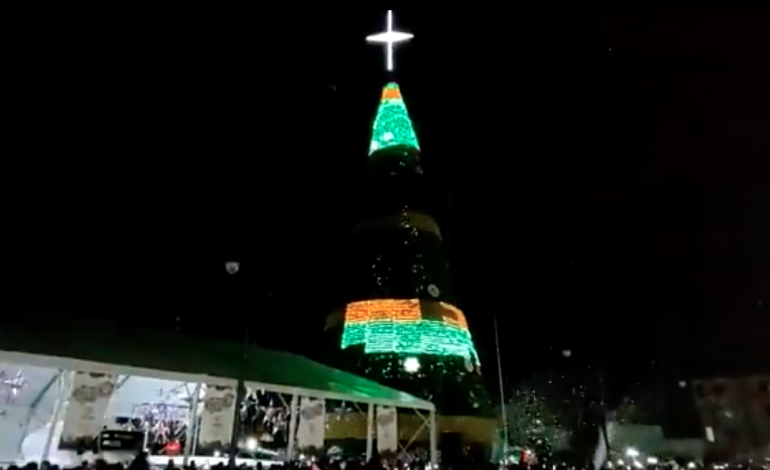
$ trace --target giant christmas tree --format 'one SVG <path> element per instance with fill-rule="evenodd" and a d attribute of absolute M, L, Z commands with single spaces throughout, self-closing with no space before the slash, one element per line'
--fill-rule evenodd
<path fill-rule="evenodd" d="M 484 415 L 488 405 L 480 371 L 480 363 L 465 316 L 458 306 L 449 284 L 448 264 L 443 247 L 442 234 L 431 213 L 431 192 L 425 182 L 420 160 L 421 152 L 418 140 L 398 85 L 393 81 L 384 87 L 372 130 L 365 181 L 357 193 L 366 203 L 365 217 L 352 229 L 346 285 L 349 302 L 327 322 L 327 351 L 333 364 L 393 387 L 433 401 L 442 415 Z"/>

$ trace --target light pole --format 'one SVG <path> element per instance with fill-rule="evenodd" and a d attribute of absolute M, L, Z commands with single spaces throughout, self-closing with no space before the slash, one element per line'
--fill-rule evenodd
<path fill-rule="evenodd" d="M 602 413 L 602 430 L 604 437 L 605 445 L 608 459 L 610 455 L 610 441 L 608 433 L 609 432 L 608 419 L 608 410 L 606 393 L 606 389 L 604 369 L 602 369 L 602 373 L 600 378 L 600 382 Z"/>
<path fill-rule="evenodd" d="M 241 427 L 240 416 L 240 407 L 246 395 L 246 390 L 244 380 L 244 376 L 247 363 L 247 350 L 249 338 L 249 332 L 247 326 L 245 333 L 243 344 L 241 350 L 241 362 L 238 374 L 235 406 L 232 428 L 228 462 L 230 470 L 236 469 L 236 460 L 238 452 L 238 444 Z M 225 267 L 228 274 L 233 275 L 238 274 L 240 267 L 240 262 L 236 261 L 230 261 L 225 263 Z"/>
<path fill-rule="evenodd" d="M 505 405 L 504 390 L 499 342 L 497 322 L 496 319 L 496 315 L 493 315 L 494 329 L 497 358 L 498 377 L 499 381 L 501 409 L 501 414 L 503 425 L 503 436 L 504 440 L 503 447 L 503 455 L 504 459 L 507 458 L 509 446 L 509 435 L 507 413 Z"/>

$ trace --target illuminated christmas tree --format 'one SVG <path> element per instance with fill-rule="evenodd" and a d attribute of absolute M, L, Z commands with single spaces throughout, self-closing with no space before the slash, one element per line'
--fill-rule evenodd
<path fill-rule="evenodd" d="M 455 415 L 481 415 L 488 411 L 487 396 L 482 382 L 479 360 L 464 313 L 457 306 L 457 300 L 451 290 L 441 230 L 431 214 L 431 193 L 423 177 L 418 140 L 398 85 L 390 83 L 384 87 L 380 104 L 374 121 L 367 168 L 368 176 L 356 192 L 366 203 L 366 217 L 351 230 L 349 277 L 346 281 L 349 301 L 337 315 L 330 318 L 327 328 L 330 343 L 327 347 L 332 363 L 382 383 L 434 401 L 441 413 Z"/>
<path fill-rule="evenodd" d="M 398 389 L 434 401 L 440 413 L 454 415 L 481 415 L 488 411 L 487 397 L 482 380 L 479 358 L 464 314 L 457 306 L 457 300 L 451 290 L 441 231 L 431 213 L 431 193 L 424 180 L 417 137 L 398 85 L 389 82 L 384 88 L 373 126 L 366 177 L 355 192 L 366 201 L 366 214 L 363 221 L 353 227 L 347 285 L 349 302 L 327 324 L 329 343 L 327 349 L 334 364 Z"/>
<path fill-rule="evenodd" d="M 458 307 L 450 286 L 442 233 L 432 215 L 434 191 L 430 190 L 423 176 L 420 148 L 415 130 L 399 87 L 394 81 L 384 86 L 373 125 L 366 173 L 352 190 L 366 205 L 364 219 L 353 228 L 350 244 L 349 278 L 344 281 L 348 301 L 342 309 L 329 317 L 325 348 L 331 363 L 384 384 L 433 401 L 440 413 L 447 415 L 484 415 L 490 410 L 480 371 L 480 363 L 464 313 Z M 389 31 L 369 38 L 388 45 L 388 69 L 392 70 L 392 43 L 412 36 L 392 31 L 392 19 L 389 14 Z"/>

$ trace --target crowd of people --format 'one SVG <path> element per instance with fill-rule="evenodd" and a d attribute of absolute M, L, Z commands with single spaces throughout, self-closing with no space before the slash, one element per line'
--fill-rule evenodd
<path fill-rule="evenodd" d="M 438 465 L 431 464 L 426 452 L 418 450 L 396 454 L 380 455 L 368 461 L 361 455 L 345 455 L 337 452 L 327 453 L 317 458 L 300 454 L 297 461 L 264 460 L 249 464 L 240 459 L 237 470 L 334 470 L 364 470 L 368 469 L 387 470 L 545 470 L 599 470 L 590 465 L 578 465 L 521 459 L 516 463 L 496 463 L 475 459 L 469 455 L 452 462 L 443 461 Z M 226 458 L 220 459 L 215 463 L 204 457 L 196 462 L 196 457 L 191 457 L 188 463 L 181 465 L 172 458 L 164 462 L 143 451 L 135 454 L 129 453 L 123 463 L 108 462 L 94 455 L 81 455 L 80 464 L 59 466 L 46 461 L 39 465 L 36 461 L 22 465 L 12 465 L 1 470 L 230 470 Z M 690 463 L 687 467 L 679 466 L 673 461 L 651 465 L 633 465 L 614 466 L 608 461 L 600 470 L 702 470 L 766 470 L 770 467 L 734 464 L 706 465 Z"/>
<path fill-rule="evenodd" d="M 500 465 L 493 463 L 480 464 L 466 463 L 432 465 L 419 459 L 415 459 L 410 462 L 390 459 L 385 460 L 373 459 L 367 462 L 362 458 L 350 458 L 346 459 L 329 459 L 288 462 L 275 462 L 268 466 L 258 463 L 254 466 L 242 464 L 237 466 L 237 470 L 308 470 L 594 470 L 592 466 L 571 466 L 563 463 L 558 465 L 538 464 L 533 465 L 521 464 Z M 42 465 L 32 461 L 25 465 L 12 465 L 2 470 L 205 470 L 229 470 L 227 463 L 220 463 L 202 468 L 197 466 L 194 460 L 184 467 L 175 465 L 171 459 L 164 467 L 151 464 L 146 453 L 142 452 L 137 455 L 130 464 L 110 463 L 98 459 L 92 462 L 82 462 L 79 466 L 62 468 L 45 461 Z M 696 470 L 763 470 L 767 467 L 736 464 L 726 465 L 701 466 Z M 656 465 L 633 469 L 635 470 L 679 470 L 676 465 Z M 602 470 L 610 468 L 604 466 Z"/>
<path fill-rule="evenodd" d="M 404 459 L 373 459 L 367 462 L 363 457 L 353 457 L 341 458 L 337 457 L 286 462 L 277 461 L 270 464 L 257 463 L 256 465 L 238 465 L 237 470 L 275 470 L 364 470 L 368 469 L 387 470 L 492 470 L 505 468 L 507 470 L 579 470 L 574 467 L 537 465 L 533 466 L 517 465 L 500 466 L 493 463 L 483 464 L 473 464 L 469 462 L 462 464 L 449 464 L 434 466 L 419 456 Z M 77 466 L 60 467 L 44 460 L 40 466 L 37 462 L 31 462 L 24 465 L 12 465 L 1 470 L 205 470 L 228 470 L 228 464 L 223 462 L 200 468 L 193 458 L 186 466 L 177 465 L 171 460 L 164 466 L 153 465 L 150 461 L 146 452 L 140 452 L 129 464 L 109 463 L 101 459 L 90 461 L 84 460 Z"/>
<path fill-rule="evenodd" d="M 332 460 L 285 462 L 277 462 L 269 466 L 270 470 L 593 470 L 591 466 L 585 467 L 561 465 L 548 465 L 542 464 L 530 465 L 520 464 L 498 465 L 493 463 L 481 464 L 442 464 L 437 466 L 418 460 L 407 463 L 401 461 L 383 460 L 372 460 L 368 462 L 358 458 L 343 460 Z M 201 470 L 193 460 L 185 467 L 175 466 L 171 460 L 165 467 L 158 467 L 151 464 L 147 459 L 147 453 L 140 453 L 130 464 L 108 463 L 103 460 L 97 460 L 92 463 L 83 462 L 80 466 L 62 469 L 45 461 L 40 465 L 34 462 L 21 466 L 13 465 L 1 470 Z M 236 470 L 268 470 L 259 462 L 256 466 L 239 465 Z M 753 467 L 737 465 L 713 468 L 729 468 L 733 470 L 759 470 L 763 467 Z M 219 463 L 204 470 L 228 470 L 228 465 L 224 463 Z M 640 470 L 674 470 L 673 468 L 657 466 Z"/>
<path fill-rule="evenodd" d="M 355 459 L 343 460 L 302 461 L 290 462 L 276 462 L 268 467 L 272 470 L 349 470 L 378 469 L 429 470 L 431 465 L 416 461 L 408 465 L 397 462 L 390 464 L 372 461 L 366 462 L 362 459 Z M 142 452 L 136 456 L 132 462 L 127 465 L 119 463 L 110 463 L 98 459 L 93 462 L 82 462 L 79 466 L 63 469 L 46 461 L 39 465 L 34 461 L 22 466 L 12 465 L 3 470 L 201 470 L 192 459 L 186 467 L 176 466 L 171 460 L 163 469 L 153 465 L 149 462 L 147 453 Z M 238 465 L 237 470 L 266 470 L 262 463 L 257 463 L 256 466 Z M 227 464 L 221 463 L 206 468 L 206 470 L 225 470 L 229 468 Z M 498 468 L 493 465 L 491 468 Z"/>

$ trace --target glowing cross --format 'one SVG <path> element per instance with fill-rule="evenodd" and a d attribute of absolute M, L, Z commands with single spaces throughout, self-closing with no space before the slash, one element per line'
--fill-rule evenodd
<path fill-rule="evenodd" d="M 393 45 L 397 43 L 406 41 L 414 37 L 413 34 L 396 31 L 393 30 L 393 15 L 392 10 L 388 10 L 387 17 L 387 31 L 369 36 L 365 39 L 369 42 L 380 43 L 386 44 L 387 60 L 387 70 L 392 71 L 394 67 L 393 62 Z"/>

